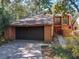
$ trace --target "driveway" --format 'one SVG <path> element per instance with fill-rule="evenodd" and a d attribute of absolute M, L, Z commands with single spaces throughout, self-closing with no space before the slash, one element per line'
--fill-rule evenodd
<path fill-rule="evenodd" d="M 40 46 L 41 43 L 37 41 L 32 41 L 20 40 L 16 40 L 18 41 L 14 41 L 1 46 L 0 49 L 0 59 L 42 59 L 41 44 Z"/>

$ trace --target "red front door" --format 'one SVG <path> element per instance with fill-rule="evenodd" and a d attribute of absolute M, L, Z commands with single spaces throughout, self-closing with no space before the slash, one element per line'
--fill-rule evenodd
<path fill-rule="evenodd" d="M 62 29 L 61 25 L 55 25 L 54 28 L 55 33 L 58 34 L 62 34 Z"/>

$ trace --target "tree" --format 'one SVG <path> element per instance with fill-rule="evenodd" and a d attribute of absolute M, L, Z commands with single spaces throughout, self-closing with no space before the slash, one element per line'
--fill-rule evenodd
<path fill-rule="evenodd" d="M 0 10 L 0 35 L 3 35 L 3 33 L 6 27 L 9 23 L 10 17 L 10 15 L 6 9 L 6 7 L 5 6 L 7 1 L 10 1 L 8 0 L 0 0 L 0 7 L 1 5 Z"/>
<path fill-rule="evenodd" d="M 74 15 L 76 10 L 73 8 L 68 0 L 61 0 L 63 1 L 58 1 L 54 8 L 54 13 L 57 13 L 64 14 L 68 12 L 69 12 L 73 15 Z"/>
<path fill-rule="evenodd" d="M 68 0 L 72 3 L 70 4 L 73 5 L 75 7 L 78 12 L 79 12 L 79 6 L 77 2 L 79 2 L 79 0 Z"/>
<path fill-rule="evenodd" d="M 40 5 L 40 9 L 48 9 L 50 12 L 50 9 L 53 3 L 52 4 L 51 0 L 40 0 L 39 4 L 40 3 L 39 7 Z"/>
<path fill-rule="evenodd" d="M 40 14 L 46 12 L 51 12 L 51 10 L 50 10 L 53 3 L 51 1 L 53 0 L 27 0 L 29 1 L 25 0 L 26 2 L 25 3 L 27 4 L 30 14 L 35 15 L 36 14 Z"/>
<path fill-rule="evenodd" d="M 52 0 L 40 0 L 39 2 L 39 6 L 40 10 L 42 10 L 44 13 L 45 9 L 47 14 L 48 12 L 51 13 L 51 8 L 53 3 Z"/>
<path fill-rule="evenodd" d="M 25 6 L 24 6 L 19 3 L 14 3 L 16 4 L 12 4 L 10 8 L 12 10 L 12 14 L 14 14 L 15 19 L 20 19 L 26 16 L 27 16 L 28 12 Z"/>

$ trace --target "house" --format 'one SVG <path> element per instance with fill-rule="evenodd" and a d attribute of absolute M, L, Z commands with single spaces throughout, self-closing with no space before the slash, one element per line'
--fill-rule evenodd
<path fill-rule="evenodd" d="M 67 37 L 71 36 L 72 28 L 72 22 L 71 24 L 72 20 L 72 16 L 69 14 L 64 15 L 58 14 L 57 14 L 53 16 L 53 20 L 54 26 L 53 24 L 54 28 L 54 33 L 56 33 L 60 35 L 67 36 Z"/>
<path fill-rule="evenodd" d="M 77 30 L 79 30 L 79 16 L 74 23 L 73 25 L 73 29 L 74 28 Z"/>
<path fill-rule="evenodd" d="M 69 15 L 64 16 L 60 15 L 62 16 L 58 15 L 51 16 L 49 15 L 39 15 L 32 17 L 18 20 L 11 23 L 7 28 L 5 32 L 5 37 L 6 39 L 10 39 L 10 40 L 14 39 L 19 40 L 17 39 L 22 40 L 22 39 L 29 40 L 41 40 L 45 42 L 51 42 L 53 38 L 54 35 L 57 34 L 65 36 L 70 36 L 70 34 L 72 31 L 71 24 L 72 26 L 71 21 L 71 17 L 69 17 Z"/>
<path fill-rule="evenodd" d="M 51 42 L 52 41 L 53 33 L 53 23 L 52 19 L 53 21 L 52 17 L 48 16 L 40 15 L 41 16 L 36 16 L 29 18 L 22 19 L 12 22 L 7 28 L 5 32 L 5 38 L 8 39 L 13 40 L 14 39 L 19 40 L 17 39 L 22 40 L 22 39 L 29 40 L 41 40 L 45 42 Z"/>
<path fill-rule="evenodd" d="M 73 30 L 74 37 L 75 35 L 79 37 L 79 16 L 74 23 L 73 26 L 74 32 Z"/>

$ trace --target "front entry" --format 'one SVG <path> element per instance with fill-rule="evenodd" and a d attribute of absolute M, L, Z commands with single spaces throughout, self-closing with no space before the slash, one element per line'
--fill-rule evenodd
<path fill-rule="evenodd" d="M 57 17 L 55 18 L 54 19 L 54 31 L 57 35 L 58 34 L 62 35 L 62 31 L 63 33 L 62 28 L 62 18 L 61 17 Z"/>
<path fill-rule="evenodd" d="M 16 39 L 17 39 L 24 40 L 22 39 L 27 40 L 44 40 L 44 27 L 43 26 L 40 26 L 36 27 L 16 27 Z"/>

